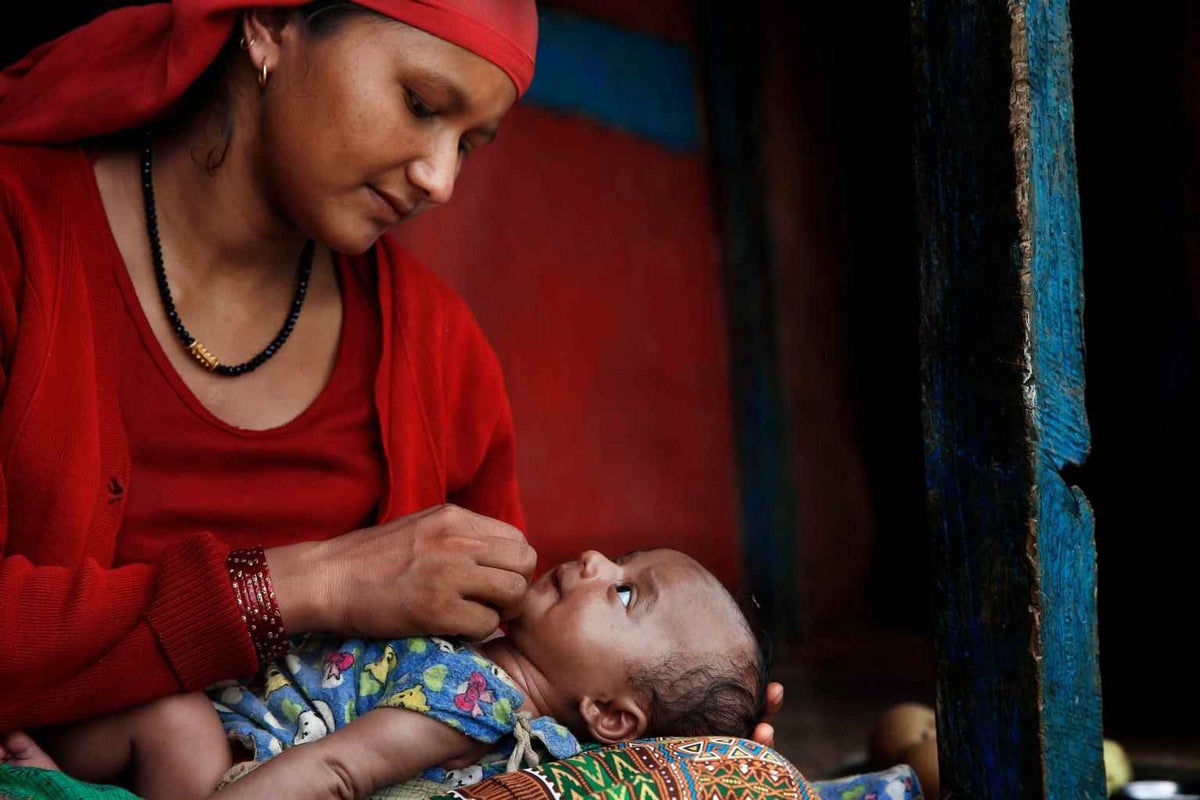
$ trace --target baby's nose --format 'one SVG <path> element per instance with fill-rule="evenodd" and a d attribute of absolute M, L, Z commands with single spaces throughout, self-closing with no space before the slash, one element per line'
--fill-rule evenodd
<path fill-rule="evenodd" d="M 615 566 L 609 559 L 599 552 L 594 550 L 587 550 L 580 554 L 581 570 L 581 576 L 588 578 L 597 577 L 607 572 L 609 568 Z"/>

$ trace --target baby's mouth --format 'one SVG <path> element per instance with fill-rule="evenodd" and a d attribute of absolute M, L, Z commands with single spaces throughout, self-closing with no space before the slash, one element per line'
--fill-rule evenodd
<path fill-rule="evenodd" d="M 562 597 L 562 589 L 560 581 L 561 573 L 561 565 L 553 570 L 550 575 L 550 581 L 555 591 L 556 595 L 560 598 Z"/>

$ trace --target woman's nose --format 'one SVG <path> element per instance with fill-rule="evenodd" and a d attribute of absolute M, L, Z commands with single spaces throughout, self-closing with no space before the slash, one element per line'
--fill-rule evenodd
<path fill-rule="evenodd" d="M 594 578 L 604 575 L 617 566 L 600 552 L 593 550 L 587 550 L 582 553 L 579 558 L 582 566 L 581 571 L 581 576 L 585 578 Z"/>
<path fill-rule="evenodd" d="M 457 142 L 439 142 L 433 146 L 428 154 L 413 161 L 410 165 L 410 182 L 423 192 L 425 202 L 437 204 L 446 204 L 451 199 L 460 167 L 461 157 Z"/>

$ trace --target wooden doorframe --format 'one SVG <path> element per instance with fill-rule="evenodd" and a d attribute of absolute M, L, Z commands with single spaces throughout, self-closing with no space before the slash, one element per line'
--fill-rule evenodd
<path fill-rule="evenodd" d="M 918 217 L 921 235 L 922 355 L 927 483 L 935 556 L 939 752 L 943 796 L 980 798 L 1104 798 L 1093 519 L 1086 497 L 1063 480 L 1061 471 L 1085 459 L 1091 441 L 1083 405 L 1082 250 L 1074 148 L 1070 32 L 1066 0 L 912 0 Z"/>

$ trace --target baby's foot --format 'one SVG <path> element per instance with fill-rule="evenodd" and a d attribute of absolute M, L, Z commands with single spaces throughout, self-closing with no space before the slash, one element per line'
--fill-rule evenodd
<path fill-rule="evenodd" d="M 59 767 L 29 736 L 22 732 L 15 732 L 0 738 L 0 763 L 18 766 L 34 767 L 58 771 Z"/>

